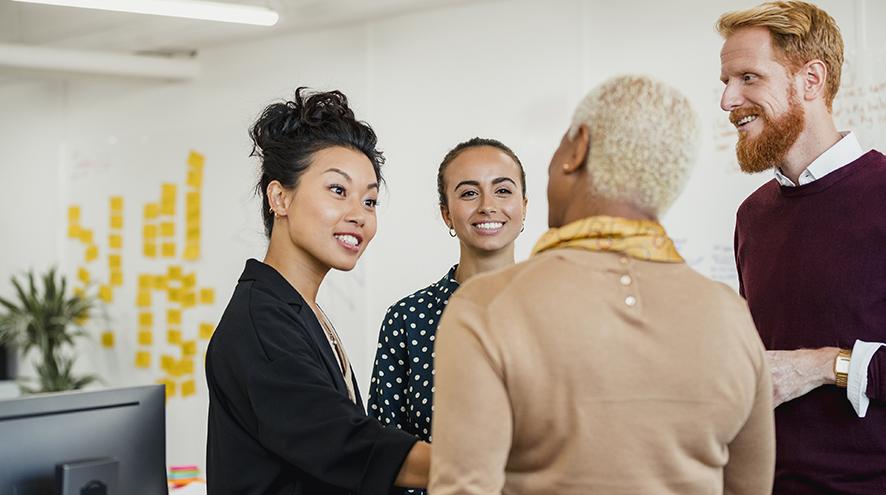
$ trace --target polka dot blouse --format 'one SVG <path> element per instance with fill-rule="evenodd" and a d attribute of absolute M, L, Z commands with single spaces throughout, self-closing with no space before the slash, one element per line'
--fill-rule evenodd
<path fill-rule="evenodd" d="M 435 335 L 439 320 L 450 296 L 459 286 L 455 278 L 456 265 L 439 281 L 400 300 L 389 308 L 382 324 L 370 388 L 369 403 L 369 414 L 377 418 L 384 424 L 402 429 L 426 441 L 431 441 L 431 421 L 433 409 L 434 375 L 433 364 Z"/>

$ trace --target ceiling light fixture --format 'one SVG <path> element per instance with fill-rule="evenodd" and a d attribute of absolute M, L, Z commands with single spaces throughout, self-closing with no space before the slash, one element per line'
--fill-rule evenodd
<path fill-rule="evenodd" d="M 274 26 L 280 17 L 275 11 L 264 7 L 199 0 L 13 0 L 20 2 L 58 6 L 74 7 L 132 13 L 155 15 L 265 26 Z"/>

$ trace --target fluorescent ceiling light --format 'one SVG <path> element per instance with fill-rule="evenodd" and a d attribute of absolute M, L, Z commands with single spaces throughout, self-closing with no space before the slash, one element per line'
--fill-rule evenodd
<path fill-rule="evenodd" d="M 198 0 L 13 0 L 21 2 L 59 6 L 75 7 L 122 12 L 145 14 L 245 24 L 265 26 L 274 26 L 280 17 L 275 11 L 263 7 Z"/>

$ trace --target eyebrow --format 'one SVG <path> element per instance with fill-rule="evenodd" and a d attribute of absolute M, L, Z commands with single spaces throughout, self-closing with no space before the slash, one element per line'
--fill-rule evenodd
<path fill-rule="evenodd" d="M 331 172 L 336 173 L 342 176 L 350 183 L 354 182 L 350 176 L 350 175 L 340 169 L 332 167 L 323 172 L 327 173 Z M 374 189 L 379 190 L 379 182 L 374 182 L 367 185 L 367 189 Z"/>
<path fill-rule="evenodd" d="M 475 180 L 466 180 L 460 182 L 456 185 L 454 189 L 457 189 L 463 186 L 474 186 L 479 187 L 480 183 Z M 504 182 L 511 182 L 516 188 L 516 184 L 514 180 L 508 177 L 499 177 L 492 180 L 490 184 L 495 185 Z"/>

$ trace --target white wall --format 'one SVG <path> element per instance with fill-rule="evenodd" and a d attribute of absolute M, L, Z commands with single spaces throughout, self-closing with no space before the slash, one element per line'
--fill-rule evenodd
<path fill-rule="evenodd" d="M 68 204 L 83 204 L 84 218 L 105 235 L 108 196 L 121 193 L 126 199 L 125 284 L 108 313 L 118 340 L 113 351 L 85 345 L 81 366 L 101 372 L 112 385 L 153 382 L 159 375 L 157 369 L 137 371 L 132 365 L 135 342 L 135 274 L 163 270 L 168 263 L 141 258 L 141 207 L 157 198 L 161 182 L 184 182 L 184 159 L 191 148 L 205 154 L 202 260 L 184 265 L 197 271 L 201 284 L 217 288 L 216 304 L 187 315 L 184 330 L 193 334 L 198 321 L 217 320 L 247 257 L 262 258 L 264 249 L 258 202 L 251 194 L 256 171 L 245 130 L 265 104 L 290 95 L 297 85 L 345 91 L 359 116 L 374 125 L 388 159 L 379 233 L 356 272 L 331 275 L 320 297 L 346 342 L 364 392 L 368 383 L 379 323 L 386 307 L 397 299 L 440 278 L 458 256 L 456 242 L 447 235 L 436 205 L 435 168 L 446 151 L 459 141 L 477 135 L 499 138 L 516 151 L 526 166 L 529 202 L 526 230 L 518 240 L 518 258 L 524 258 L 546 226 L 546 165 L 569 121 L 574 105 L 588 89 L 608 77 L 622 72 L 649 73 L 683 89 L 700 112 L 704 125 L 701 159 L 685 193 L 664 219 L 689 261 L 703 273 L 728 282 L 734 279 L 731 245 L 734 210 L 743 198 L 769 176 L 739 176 L 732 151 L 734 138 L 719 107 L 719 38 L 712 26 L 720 12 L 756 4 L 737 0 L 685 0 L 678 2 L 560 0 L 547 2 L 485 2 L 323 31 L 216 48 L 200 53 L 205 75 L 190 83 L 161 84 L 107 80 L 0 87 L 0 147 L 3 151 L 0 222 L 5 242 L 0 262 L 0 294 L 6 293 L 9 275 L 27 267 L 60 263 L 73 273 L 82 258 L 81 247 L 64 237 Z M 819 1 L 841 24 L 850 58 L 870 63 L 850 65 L 853 83 L 864 88 L 886 80 L 886 37 L 872 21 L 886 15 L 882 2 Z M 204 463 L 206 396 L 201 360 L 197 362 L 198 396 L 169 400 L 169 463 Z M 861 111 L 837 104 L 838 116 L 848 122 L 865 111 L 874 122 L 856 121 L 864 145 L 885 147 L 886 88 L 879 95 L 861 94 Z"/>

